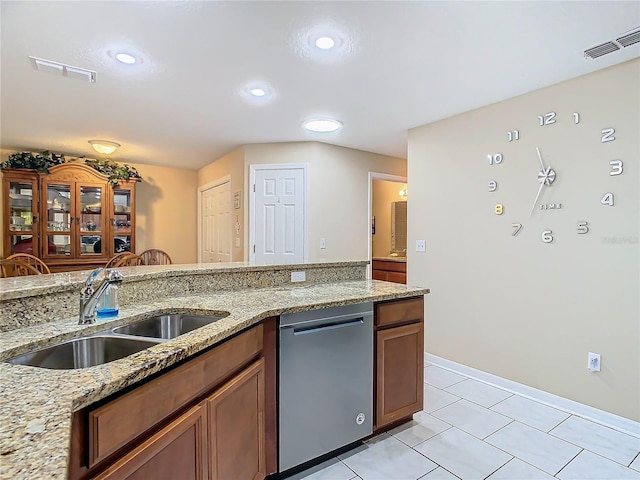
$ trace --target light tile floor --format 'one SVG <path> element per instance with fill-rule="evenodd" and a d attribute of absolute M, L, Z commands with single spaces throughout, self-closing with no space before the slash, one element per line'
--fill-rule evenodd
<path fill-rule="evenodd" d="M 373 438 L 357 448 L 292 477 L 288 480 L 480 480 L 541 480 L 546 479 L 575 480 L 640 480 L 640 439 L 511 393 L 428 363 L 425 369 L 425 409 L 414 415 L 413 421 Z"/>

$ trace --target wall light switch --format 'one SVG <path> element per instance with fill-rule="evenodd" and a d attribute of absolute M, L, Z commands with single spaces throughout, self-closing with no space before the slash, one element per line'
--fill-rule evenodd
<path fill-rule="evenodd" d="M 240 239 L 241 238 L 237 237 L 235 239 L 235 247 L 238 248 L 240 247 Z"/>
<path fill-rule="evenodd" d="M 326 249 L 326 242 L 325 238 L 320 238 L 320 249 Z"/>
<path fill-rule="evenodd" d="M 426 241 L 424 240 L 416 240 L 416 252 L 426 252 Z"/>

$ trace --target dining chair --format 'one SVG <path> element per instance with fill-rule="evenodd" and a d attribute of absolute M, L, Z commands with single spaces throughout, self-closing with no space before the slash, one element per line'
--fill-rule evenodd
<path fill-rule="evenodd" d="M 111 258 L 109 259 L 104 268 L 109 268 L 114 267 L 116 263 L 117 263 L 123 258 L 128 256 L 132 254 L 131 252 L 122 252 L 115 255 Z"/>
<path fill-rule="evenodd" d="M 157 249 L 148 249 L 139 254 L 142 259 L 143 265 L 165 265 L 172 264 L 172 260 L 169 254 L 161 250 Z"/>
<path fill-rule="evenodd" d="M 40 275 L 41 273 L 37 268 L 28 263 L 26 263 L 20 260 L 6 258 L 8 259 L 0 259 L 0 278 L 5 278 L 21 276 L 34 275 Z"/>
<path fill-rule="evenodd" d="M 6 260 L 17 260 L 24 263 L 29 265 L 36 269 L 38 273 L 45 274 L 50 274 L 51 272 L 47 264 L 37 257 L 33 255 L 25 253 L 16 253 L 7 257 Z"/>
<path fill-rule="evenodd" d="M 130 252 L 125 252 L 117 256 L 112 259 L 113 261 L 109 267 L 110 268 L 129 266 L 134 266 L 143 265 L 142 260 L 140 256 Z"/>

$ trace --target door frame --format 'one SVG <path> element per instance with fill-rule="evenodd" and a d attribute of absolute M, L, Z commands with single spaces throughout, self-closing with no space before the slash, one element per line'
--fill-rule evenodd
<path fill-rule="evenodd" d="M 407 177 L 376 172 L 370 172 L 368 174 L 368 218 L 367 222 L 368 236 L 367 234 L 368 242 L 367 246 L 369 263 L 367 266 L 367 278 L 372 279 L 372 233 L 371 229 L 372 211 L 372 192 L 373 180 L 380 180 L 401 183 L 407 183 Z"/>
<path fill-rule="evenodd" d="M 303 186 L 304 190 L 303 195 L 304 202 L 303 211 L 303 262 L 308 262 L 309 249 L 308 246 L 308 231 L 309 227 L 308 214 L 308 177 L 308 163 L 284 163 L 280 164 L 249 164 L 249 183 L 248 187 L 249 195 L 249 244 L 248 246 L 250 263 L 255 263 L 255 240 L 256 236 L 255 227 L 255 179 L 256 171 L 261 170 L 281 170 L 302 169 L 303 173 Z"/>
<path fill-rule="evenodd" d="M 201 237 L 202 233 L 202 195 L 204 191 L 229 183 L 231 187 L 231 175 L 227 175 L 217 179 L 204 185 L 198 187 L 197 206 L 197 262 L 202 264 L 202 241 Z M 233 230 L 231 227 L 230 232 L 230 241 L 232 256 L 231 261 L 233 261 Z M 229 205 L 231 205 L 231 188 L 230 189 Z"/>

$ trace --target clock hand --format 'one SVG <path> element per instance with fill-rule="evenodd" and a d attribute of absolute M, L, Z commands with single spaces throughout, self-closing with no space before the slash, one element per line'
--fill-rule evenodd
<path fill-rule="evenodd" d="M 536 147 L 537 154 L 541 165 L 542 170 L 544 171 L 545 169 L 542 158 L 541 157 L 541 153 L 538 147 Z"/>
<path fill-rule="evenodd" d="M 530 216 L 531 216 L 534 210 L 541 192 L 545 184 L 544 180 L 543 179 L 540 183 L 540 187 L 539 188 L 535 199 L 530 212 Z"/>

